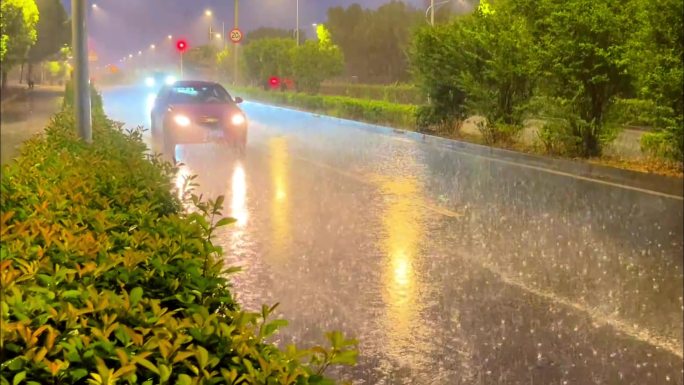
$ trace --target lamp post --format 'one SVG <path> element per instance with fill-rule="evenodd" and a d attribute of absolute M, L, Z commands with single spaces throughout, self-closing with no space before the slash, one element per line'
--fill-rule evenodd
<path fill-rule="evenodd" d="M 238 57 L 239 53 L 239 43 L 234 43 L 233 55 L 234 57 L 234 66 L 233 70 L 234 74 L 234 78 L 233 80 L 236 85 L 239 83 L 239 61 Z M 234 0 L 234 27 L 235 29 L 239 28 L 239 0 Z"/>
<path fill-rule="evenodd" d="M 73 76 L 74 88 L 74 97 L 75 119 L 79 132 L 81 138 L 88 143 L 92 143 L 92 124 L 91 105 L 89 81 L 88 54 L 86 19 L 87 0 L 72 0 L 72 42 L 74 61 L 74 72 Z"/>
<path fill-rule="evenodd" d="M 297 45 L 298 47 L 300 43 L 299 18 L 299 0 L 296 0 L 296 33 Z"/>
<path fill-rule="evenodd" d="M 213 14 L 212 10 L 208 9 L 206 10 L 205 11 L 205 16 L 209 19 L 209 23 L 208 36 L 209 42 L 211 42 L 214 36 L 213 37 L 212 18 Z"/>

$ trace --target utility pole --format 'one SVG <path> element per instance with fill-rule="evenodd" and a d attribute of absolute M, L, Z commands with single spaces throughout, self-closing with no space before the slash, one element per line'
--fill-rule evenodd
<path fill-rule="evenodd" d="M 296 34 L 297 46 L 301 45 L 300 44 L 300 28 L 299 23 L 299 0 L 296 0 Z"/>
<path fill-rule="evenodd" d="M 238 57 L 239 51 L 239 43 L 234 43 L 234 51 L 233 49 L 234 56 L 234 81 L 235 85 L 239 84 L 239 61 Z M 239 26 L 239 0 L 234 0 L 234 29 L 237 29 Z"/>
<path fill-rule="evenodd" d="M 73 81 L 75 117 L 76 124 L 81 138 L 88 143 L 92 143 L 92 124 L 90 92 L 88 62 L 87 29 L 86 30 L 87 0 L 72 0 L 72 41 L 74 65 Z"/>
<path fill-rule="evenodd" d="M 431 0 L 431 7 L 430 5 L 431 13 L 431 26 L 434 26 L 435 22 L 435 4 L 434 0 Z"/>

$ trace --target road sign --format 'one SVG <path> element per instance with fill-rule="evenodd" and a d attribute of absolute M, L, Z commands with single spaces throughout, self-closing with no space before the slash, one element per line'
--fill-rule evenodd
<path fill-rule="evenodd" d="M 231 41 L 236 44 L 241 42 L 243 38 L 243 34 L 241 30 L 237 28 L 230 30 L 229 36 Z"/>

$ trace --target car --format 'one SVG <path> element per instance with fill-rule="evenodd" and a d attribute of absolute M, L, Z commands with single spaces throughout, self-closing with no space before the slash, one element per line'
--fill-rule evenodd
<path fill-rule="evenodd" d="M 239 97 L 234 98 L 219 83 L 204 81 L 178 81 L 171 85 L 165 86 L 161 89 L 154 102 L 151 113 L 151 123 L 152 135 L 157 137 L 161 136 L 163 153 L 175 160 L 175 145 L 182 144 L 217 142 L 227 144 L 243 153 L 247 143 L 247 134 L 248 122 L 244 113 L 238 106 L 243 100 Z"/>
<path fill-rule="evenodd" d="M 148 88 L 152 88 L 159 89 L 165 85 L 170 85 L 176 82 L 176 77 L 171 74 L 160 71 L 156 71 L 149 76 L 145 78 L 145 84 Z"/>

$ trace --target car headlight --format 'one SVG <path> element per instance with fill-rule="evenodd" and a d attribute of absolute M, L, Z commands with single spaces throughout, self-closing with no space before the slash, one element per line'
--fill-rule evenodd
<path fill-rule="evenodd" d="M 189 118 L 187 116 L 183 115 L 175 115 L 173 119 L 176 124 L 183 127 L 189 126 L 191 122 Z"/>
<path fill-rule="evenodd" d="M 231 123 L 234 125 L 240 125 L 244 124 L 246 120 L 243 114 L 239 113 L 235 113 L 231 118 Z"/>
<path fill-rule="evenodd" d="M 155 81 L 154 78 L 151 77 L 147 77 L 145 80 L 146 85 L 149 87 L 151 87 L 155 85 Z"/>
<path fill-rule="evenodd" d="M 175 83 L 176 82 L 176 78 L 173 76 L 170 75 L 166 77 L 165 80 L 166 85 L 171 85 Z"/>

